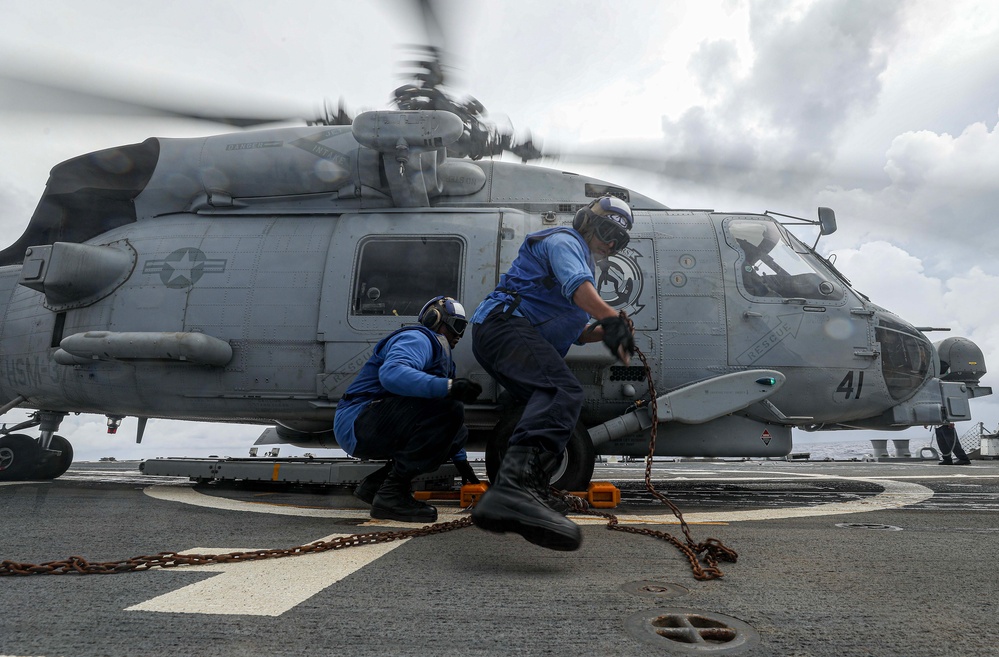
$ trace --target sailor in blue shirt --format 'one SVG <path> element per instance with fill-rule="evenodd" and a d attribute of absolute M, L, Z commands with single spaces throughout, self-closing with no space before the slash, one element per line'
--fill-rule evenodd
<path fill-rule="evenodd" d="M 334 421 L 334 430 L 338 444 L 350 455 L 362 459 L 389 459 L 387 465 L 366 477 L 355 490 L 355 496 L 371 504 L 371 517 L 409 522 L 436 522 L 437 508 L 414 499 L 410 483 L 416 476 L 435 470 L 450 456 L 464 480 L 479 483 L 463 451 L 468 432 L 464 424 L 464 404 L 476 400 L 483 390 L 480 385 L 468 379 L 456 378 L 452 354 L 467 325 L 464 307 L 452 298 L 440 296 L 430 300 L 419 313 L 419 324 L 401 328 L 382 339 L 338 403 Z"/>
<path fill-rule="evenodd" d="M 582 387 L 563 359 L 572 343 L 602 341 L 627 365 L 635 343 L 630 324 L 602 299 L 595 286 L 595 257 L 606 258 L 627 245 L 633 222 L 630 206 L 613 196 L 604 196 L 578 211 L 571 226 L 558 226 L 528 235 L 511 267 L 473 314 L 473 353 L 480 364 L 514 397 L 526 404 L 523 416 L 514 430 L 495 481 L 472 510 L 472 520 L 478 527 L 495 532 L 514 531 L 533 543 L 557 550 L 576 550 L 582 541 L 579 527 L 565 517 L 549 493 L 549 480 L 578 420 L 584 399 Z M 585 327 L 591 316 L 599 321 L 592 327 Z"/>

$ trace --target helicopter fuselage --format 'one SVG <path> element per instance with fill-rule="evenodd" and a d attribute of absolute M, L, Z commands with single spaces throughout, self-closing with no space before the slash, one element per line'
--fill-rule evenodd
<path fill-rule="evenodd" d="M 786 379 L 771 395 L 701 424 L 663 424 L 657 454 L 686 456 L 782 456 L 791 450 L 791 427 L 893 429 L 972 418 L 968 399 L 991 392 L 978 384 L 985 360 L 948 379 L 935 348 L 921 332 L 852 289 L 847 280 L 770 215 L 672 209 L 625 188 L 567 172 L 504 162 L 455 160 L 442 153 L 450 136 L 381 134 L 378 115 L 356 127 L 274 129 L 195 139 L 157 140 L 85 156 L 57 167 L 24 237 L 0 254 L 0 403 L 22 397 L 22 406 L 52 412 L 268 424 L 287 442 L 336 447 L 331 428 L 337 401 L 383 335 L 414 320 L 426 299 L 446 293 L 472 308 L 494 288 L 529 232 L 570 223 L 577 209 L 604 193 L 619 195 L 632 206 L 636 224 L 628 248 L 596 265 L 596 286 L 604 300 L 631 317 L 658 396 L 737 371 L 774 369 Z M 589 428 L 620 416 L 650 395 L 647 371 L 636 361 L 625 367 L 598 344 L 572 346 L 566 359 L 587 392 L 581 422 Z M 483 384 L 483 396 L 466 410 L 475 449 L 496 425 L 504 409 L 502 390 L 476 365 L 468 336 L 454 350 L 459 374 Z M 596 448 L 602 454 L 645 455 L 648 445 L 645 431 L 611 437 Z"/>

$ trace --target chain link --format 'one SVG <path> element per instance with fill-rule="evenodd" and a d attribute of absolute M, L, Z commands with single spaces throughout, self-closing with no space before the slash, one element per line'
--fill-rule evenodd
<path fill-rule="evenodd" d="M 172 568 L 177 566 L 243 562 L 302 555 L 374 544 L 443 533 L 471 526 L 471 519 L 467 517 L 458 520 L 428 525 L 417 529 L 389 532 L 372 532 L 352 535 L 290 548 L 236 552 L 221 554 L 183 554 L 175 552 L 165 552 L 149 556 L 140 556 L 118 561 L 91 563 L 79 556 L 72 556 L 65 560 L 34 565 L 5 561 L 0 562 L 0 576 L 54 574 L 111 574 L 160 568 Z"/>
<path fill-rule="evenodd" d="M 686 540 L 685 544 L 667 532 L 636 528 L 620 525 L 615 515 L 590 511 L 591 515 L 599 515 L 608 517 L 607 529 L 651 536 L 670 542 L 686 555 L 690 563 L 694 578 L 700 580 L 709 580 L 723 577 L 723 573 L 718 567 L 718 561 L 737 562 L 738 554 L 714 538 L 709 538 L 700 543 L 694 541 L 688 525 L 679 509 L 666 497 L 654 489 L 651 479 L 652 464 L 656 446 L 658 423 L 658 411 L 657 394 L 651 368 L 644 353 L 636 346 L 635 351 L 644 366 L 650 398 L 651 425 L 648 454 L 646 458 L 645 479 L 646 490 L 655 498 L 667 506 L 680 523 L 681 530 Z M 633 323 L 624 311 L 620 311 L 620 317 L 625 320 L 633 332 Z M 702 566 L 699 559 L 702 559 L 706 567 Z"/>
<path fill-rule="evenodd" d="M 53 574 L 112 574 L 161 568 L 252 561 L 302 555 L 444 533 L 471 526 L 471 519 L 467 517 L 458 520 L 434 524 L 411 530 L 361 533 L 289 548 L 236 552 L 221 554 L 183 554 L 176 552 L 163 552 L 156 555 L 132 557 L 124 560 L 92 563 L 79 556 L 72 556 L 65 560 L 34 564 L 0 561 L 0 576 L 19 576 Z M 653 537 L 671 543 L 687 557 L 694 577 L 699 580 L 709 580 L 724 577 L 718 566 L 718 561 L 736 562 L 738 554 L 712 537 L 700 543 L 695 542 L 681 511 L 667 498 L 656 490 L 651 483 L 651 469 L 657 436 L 658 418 L 657 396 L 651 369 L 643 352 L 636 347 L 635 352 L 642 362 L 645 369 L 651 402 L 652 423 L 645 474 L 645 485 L 649 493 L 667 506 L 678 520 L 685 538 L 685 543 L 667 532 L 620 525 L 619 520 L 614 514 L 596 511 L 583 499 L 553 488 L 552 493 L 564 500 L 575 513 L 607 518 L 607 529 Z M 633 331 L 633 323 L 623 311 L 619 313 Z"/>

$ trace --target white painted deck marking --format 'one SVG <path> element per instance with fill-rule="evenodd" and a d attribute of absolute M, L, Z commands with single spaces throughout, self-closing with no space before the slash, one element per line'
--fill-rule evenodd
<path fill-rule="evenodd" d="M 347 509 L 339 508 L 321 508 L 287 505 L 280 505 L 263 502 L 249 502 L 206 495 L 188 487 L 151 486 L 144 489 L 144 493 L 157 499 L 222 510 L 306 517 L 360 519 L 369 518 L 369 510 L 365 508 Z M 438 507 L 438 522 L 445 522 L 462 518 L 468 515 L 458 508 Z M 370 520 L 359 526 L 389 526 L 415 528 L 423 525 L 411 523 Z"/>
<path fill-rule="evenodd" d="M 874 483 L 885 488 L 882 492 L 871 497 L 860 500 L 801 507 L 759 509 L 739 511 L 714 511 L 695 513 L 683 513 L 684 518 L 688 523 L 731 522 L 766 520 L 846 514 L 892 509 L 921 502 L 933 496 L 933 490 L 914 483 L 893 481 L 886 479 L 873 479 L 850 477 L 822 477 L 826 479 L 838 479 Z M 672 513 L 653 515 L 617 515 L 621 524 L 680 524 Z M 587 516 L 573 516 L 573 520 L 580 524 L 606 524 L 605 520 Z"/>
<path fill-rule="evenodd" d="M 218 572 L 222 574 L 156 597 L 126 609 L 130 611 L 200 614 L 279 616 L 409 540 L 403 539 L 396 541 L 293 557 L 248 562 L 184 567 L 178 570 L 156 570 L 151 572 Z M 220 554 L 239 551 L 249 551 L 253 548 L 193 548 L 184 552 L 192 554 Z M 329 540 L 343 535 L 337 534 L 319 540 Z"/>
<path fill-rule="evenodd" d="M 289 558 L 240 563 L 184 567 L 184 571 L 221 572 L 218 576 L 193 584 L 130 607 L 125 611 L 235 615 L 278 616 L 406 542 L 405 540 Z M 689 523 L 733 522 L 844 514 L 890 509 L 918 503 L 933 496 L 933 491 L 921 485 L 884 478 L 866 478 L 807 475 L 803 479 L 855 480 L 878 484 L 885 489 L 880 493 L 861 500 L 792 508 L 688 513 L 683 515 Z M 146 494 L 160 500 L 230 511 L 326 518 L 366 518 L 368 509 L 339 509 L 303 507 L 234 500 L 205 495 L 189 487 L 153 486 L 143 490 Z M 673 514 L 622 514 L 617 514 L 621 524 L 642 525 L 677 524 Z M 440 522 L 466 516 L 460 509 L 439 508 Z M 605 524 L 607 520 L 590 516 L 572 515 L 574 521 L 582 525 Z M 236 548 L 192 548 L 189 553 L 220 553 L 243 551 Z M 370 520 L 360 526 L 416 526 L 390 522 Z M 714 476 L 697 479 L 717 480 Z"/>
<path fill-rule="evenodd" d="M 919 484 L 886 478 L 843 477 L 839 476 L 783 473 L 769 473 L 765 476 L 751 479 L 772 480 L 775 476 L 796 477 L 813 481 L 817 479 L 863 481 L 881 486 L 885 490 L 875 495 L 859 500 L 789 508 L 773 508 L 733 511 L 720 510 L 696 513 L 683 513 L 687 522 L 733 522 L 847 514 L 890 509 L 919 503 L 933 496 L 933 490 Z M 226 510 L 287 515 L 338 518 L 363 518 L 369 515 L 367 509 L 325 509 L 277 505 L 258 502 L 247 502 L 204 495 L 190 488 L 153 486 L 145 489 L 146 494 L 158 499 Z M 634 514 L 622 513 L 612 510 L 622 524 L 678 524 L 672 513 L 654 514 Z M 439 507 L 439 523 L 467 516 L 461 509 Z M 580 524 L 605 524 L 606 520 L 591 516 L 573 515 L 571 519 Z M 369 520 L 360 526 L 415 526 L 383 521 Z M 723 480 L 718 477 L 698 477 L 697 480 L 712 481 Z"/>

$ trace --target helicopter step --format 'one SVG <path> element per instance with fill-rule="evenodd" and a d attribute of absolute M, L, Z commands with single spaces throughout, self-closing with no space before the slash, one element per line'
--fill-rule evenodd
<path fill-rule="evenodd" d="M 145 460 L 139 463 L 139 470 L 149 476 L 182 476 L 198 483 L 221 482 L 262 482 L 327 486 L 354 486 L 365 477 L 383 466 L 385 462 L 369 461 L 359 461 L 347 458 L 325 458 L 291 457 L 282 458 L 256 457 L 243 458 L 227 457 L 189 458 L 185 457 L 168 457 Z M 431 490 L 450 489 L 458 475 L 457 469 L 450 463 L 443 465 L 434 472 L 421 475 L 414 479 L 413 486 L 415 490 Z"/>

